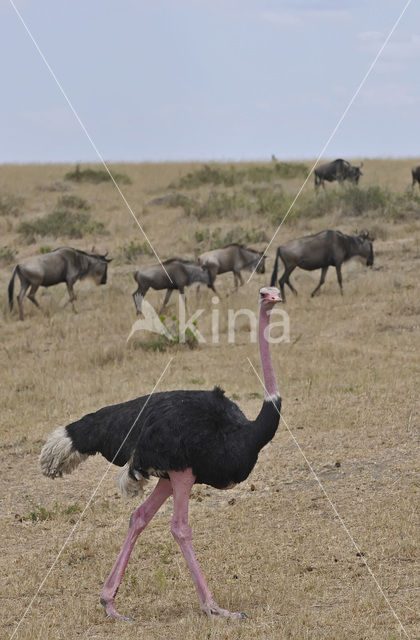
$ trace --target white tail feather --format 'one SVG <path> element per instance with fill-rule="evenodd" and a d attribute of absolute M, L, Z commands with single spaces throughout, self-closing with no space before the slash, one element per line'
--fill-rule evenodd
<path fill-rule="evenodd" d="M 137 495 L 142 495 L 144 491 L 144 486 L 149 480 L 140 474 L 139 475 L 138 479 L 134 479 L 129 473 L 129 469 L 130 463 L 127 463 L 119 472 L 116 479 L 116 483 L 119 488 L 121 493 L 124 497 L 129 498 L 133 497 Z"/>
<path fill-rule="evenodd" d="M 39 465 L 42 473 L 50 478 L 60 477 L 65 473 L 69 474 L 82 462 L 88 457 L 88 454 L 81 454 L 74 448 L 71 440 L 66 431 L 65 427 L 59 427 L 50 435 L 46 443 L 43 447 L 39 459 Z"/>

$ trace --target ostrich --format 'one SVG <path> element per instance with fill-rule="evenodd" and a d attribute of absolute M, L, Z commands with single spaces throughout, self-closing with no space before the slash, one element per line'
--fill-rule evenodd
<path fill-rule="evenodd" d="M 115 563 L 103 587 L 100 600 L 108 617 L 129 620 L 133 619 L 122 615 L 115 609 L 114 600 L 135 542 L 140 534 L 169 496 L 173 495 L 173 512 L 171 531 L 185 558 L 203 610 L 209 617 L 217 616 L 237 618 L 247 617 L 243 612 L 231 612 L 219 607 L 213 598 L 200 569 L 191 544 L 191 531 L 188 521 L 188 503 L 191 490 L 195 483 L 207 484 L 218 489 L 228 489 L 247 478 L 256 463 L 259 452 L 275 435 L 279 421 L 281 402 L 269 350 L 269 326 L 271 309 L 281 300 L 278 289 L 267 287 L 260 290 L 259 331 L 259 345 L 264 379 L 265 395 L 262 407 L 256 420 L 248 420 L 235 403 L 225 397 L 224 391 L 216 386 L 212 391 L 180 390 L 158 393 L 104 408 L 64 427 L 59 427 L 49 437 L 40 454 L 40 467 L 43 474 L 52 478 L 70 472 L 86 458 L 99 452 L 109 461 L 123 468 L 119 474 L 119 484 L 123 495 L 130 497 L 141 493 L 149 476 L 157 476 L 159 480 L 151 494 L 132 514 L 128 533 Z"/>

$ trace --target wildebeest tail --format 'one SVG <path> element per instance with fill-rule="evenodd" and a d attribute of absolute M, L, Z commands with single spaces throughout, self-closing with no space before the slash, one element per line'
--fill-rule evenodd
<path fill-rule="evenodd" d="M 9 309 L 11 312 L 13 309 L 13 301 L 14 285 L 14 281 L 15 277 L 19 270 L 19 265 L 16 265 L 13 271 L 11 279 L 8 286 Z"/>
<path fill-rule="evenodd" d="M 67 427 L 60 427 L 51 433 L 41 451 L 39 459 L 39 465 L 42 473 L 50 478 L 60 477 L 64 474 L 69 474 L 82 462 L 87 458 L 89 454 L 79 452 L 76 448 L 70 435 L 67 430 Z"/>
<path fill-rule="evenodd" d="M 271 278 L 271 282 L 270 285 L 272 286 L 276 286 L 277 282 L 278 272 L 278 261 L 280 253 L 280 248 L 278 248 L 276 252 L 276 254 L 274 262 L 274 266 Z"/>

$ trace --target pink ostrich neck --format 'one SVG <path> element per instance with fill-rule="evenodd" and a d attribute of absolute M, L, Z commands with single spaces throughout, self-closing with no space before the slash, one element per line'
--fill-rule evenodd
<path fill-rule="evenodd" d="M 265 389 L 265 399 L 272 399 L 279 396 L 279 392 L 270 353 L 268 337 L 269 337 L 269 329 L 270 317 L 269 313 L 265 308 L 264 304 L 260 304 L 259 325 L 259 346 L 262 365 Z"/>

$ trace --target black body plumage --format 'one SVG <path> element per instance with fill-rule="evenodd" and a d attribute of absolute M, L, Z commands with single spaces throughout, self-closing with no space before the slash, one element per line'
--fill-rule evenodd
<path fill-rule="evenodd" d="M 130 474 L 155 475 L 166 477 L 168 471 L 181 471 L 191 468 L 198 483 L 204 483 L 220 489 L 245 480 L 255 465 L 260 449 L 272 439 L 278 426 L 281 403 L 280 397 L 273 401 L 265 401 L 256 420 L 250 422 L 235 403 L 228 399 L 220 388 L 216 387 L 213 391 L 184 390 L 164 392 L 142 397 L 123 403 L 106 407 L 87 415 L 65 428 L 77 452 L 92 455 L 99 452 L 108 460 L 121 467 L 130 461 Z"/>

